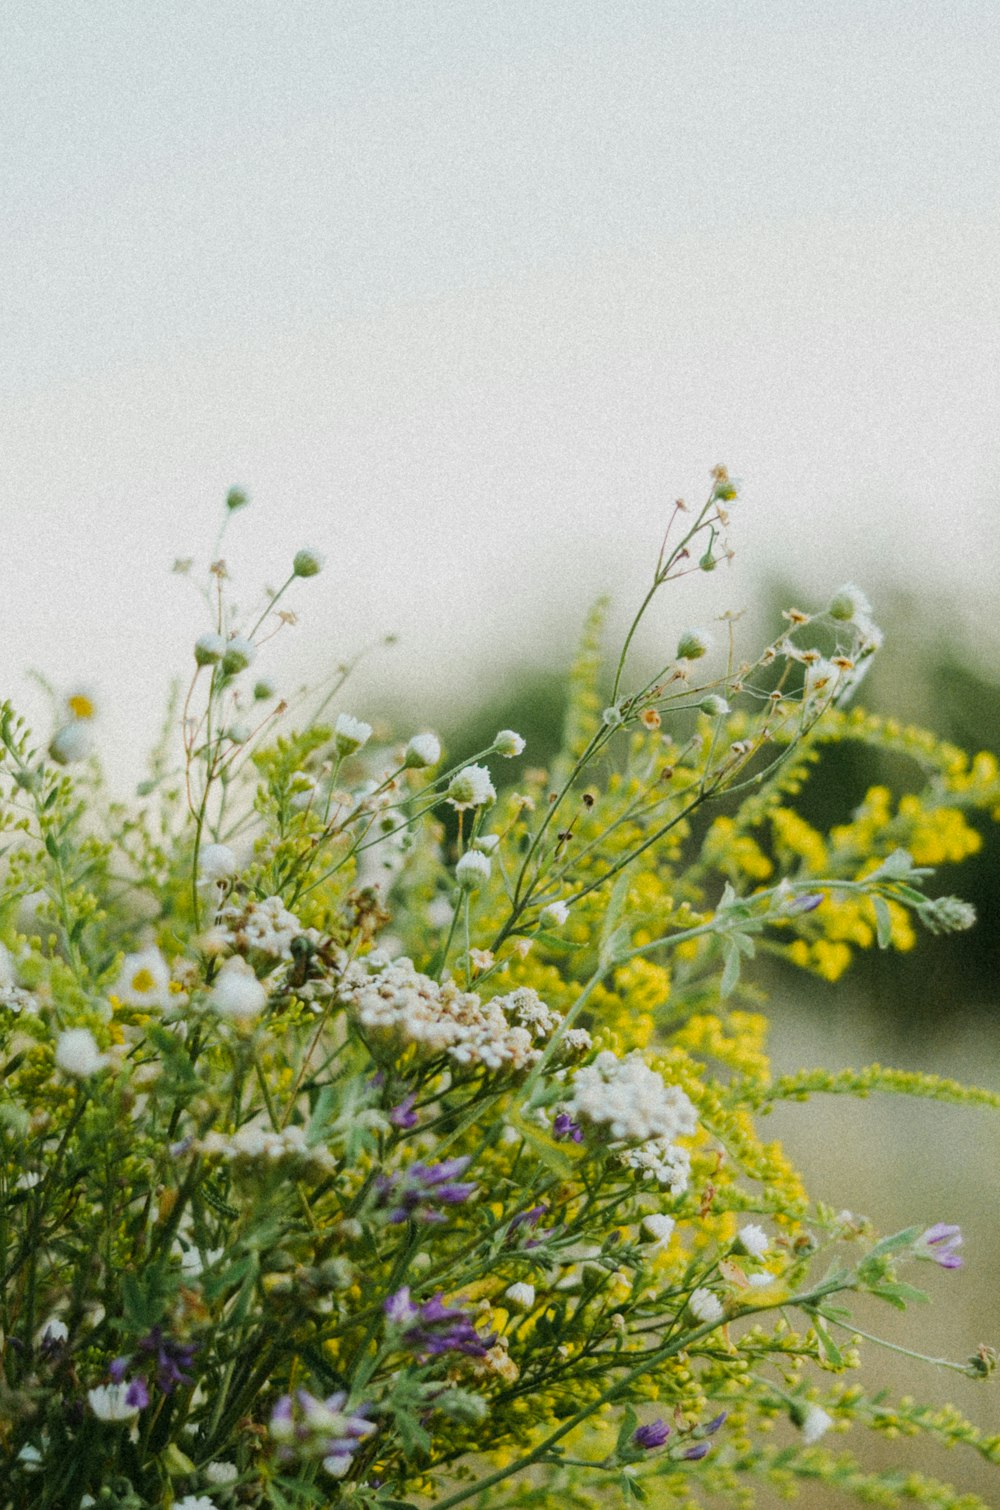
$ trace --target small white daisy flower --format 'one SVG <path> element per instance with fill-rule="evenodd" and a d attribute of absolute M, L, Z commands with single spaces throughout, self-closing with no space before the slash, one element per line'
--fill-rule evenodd
<path fill-rule="evenodd" d="M 407 744 L 404 763 L 407 768 L 416 769 L 437 765 L 441 757 L 441 745 L 436 735 L 432 733 L 424 733 L 413 736 Z"/>
<path fill-rule="evenodd" d="M 644 1237 L 651 1241 L 653 1252 L 661 1251 L 670 1242 L 675 1226 L 675 1220 L 670 1216 L 659 1213 L 651 1213 L 642 1218 L 641 1231 Z"/>
<path fill-rule="evenodd" d="M 493 786 L 488 768 L 474 764 L 465 767 L 452 777 L 446 792 L 447 799 L 457 811 L 488 805 L 496 800 L 496 792 Z"/>
<path fill-rule="evenodd" d="M 529 1312 L 535 1304 L 536 1294 L 535 1286 L 528 1282 L 514 1282 L 505 1289 L 504 1297 L 510 1308 L 516 1311 Z"/>
<path fill-rule="evenodd" d="M 769 1246 L 769 1239 L 763 1228 L 756 1224 L 749 1224 L 739 1230 L 736 1245 L 738 1250 L 751 1257 L 759 1259 L 765 1255 Z"/>
<path fill-rule="evenodd" d="M 546 905 L 542 910 L 541 915 L 542 919 L 559 926 L 567 921 L 570 910 L 569 905 L 564 901 L 558 900 Z"/>
<path fill-rule="evenodd" d="M 808 1408 L 801 1423 L 802 1439 L 805 1445 L 812 1445 L 819 1441 L 834 1424 L 833 1418 L 823 1409 L 813 1403 Z"/>
<path fill-rule="evenodd" d="M 476 890 L 488 880 L 491 872 L 491 862 L 487 856 L 475 850 L 471 850 L 462 855 L 456 866 L 455 874 L 459 887 L 465 891 Z"/>
<path fill-rule="evenodd" d="M 513 730 L 509 729 L 504 729 L 499 731 L 495 737 L 493 747 L 503 758 L 511 759 L 520 755 L 526 747 L 526 742 L 522 736 Z"/>
<path fill-rule="evenodd" d="M 708 1323 L 715 1323 L 721 1320 L 724 1314 L 722 1305 L 712 1291 L 703 1287 L 699 1287 L 692 1292 L 688 1304 L 691 1313 L 698 1321 Z"/>
<path fill-rule="evenodd" d="M 165 1008 L 170 1000 L 170 970 L 158 948 L 151 947 L 142 951 L 126 955 L 115 983 L 111 991 L 124 1005 L 140 1008 Z"/>
<path fill-rule="evenodd" d="M 337 716 L 335 727 L 335 744 L 338 754 L 343 757 L 352 754 L 362 747 L 371 736 L 373 731 L 371 725 L 348 714 L 342 713 Z"/>

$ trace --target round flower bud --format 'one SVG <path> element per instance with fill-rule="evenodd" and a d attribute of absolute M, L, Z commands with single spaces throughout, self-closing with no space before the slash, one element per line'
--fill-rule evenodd
<path fill-rule="evenodd" d="M 223 672 L 229 675 L 235 675 L 244 670 L 252 663 L 256 656 L 256 647 L 246 637 L 238 635 L 231 638 L 225 646 L 221 664 Z"/>
<path fill-rule="evenodd" d="M 55 1065 L 65 1073 L 80 1079 L 89 1078 L 107 1065 L 107 1056 L 101 1053 L 92 1033 L 86 1028 L 67 1029 L 59 1036 L 55 1051 Z"/>
<path fill-rule="evenodd" d="M 698 629 L 689 629 L 682 634 L 678 643 L 676 654 L 676 658 L 680 660 L 694 660 L 702 658 L 711 648 L 712 638 L 708 632 Z"/>
<path fill-rule="evenodd" d="M 536 1293 L 534 1285 L 528 1282 L 514 1282 L 505 1289 L 504 1297 L 510 1309 L 516 1311 L 527 1312 L 531 1310 L 535 1303 Z"/>
<path fill-rule="evenodd" d="M 478 851 L 484 855 L 490 856 L 496 851 L 500 843 L 500 836 L 494 833 L 488 833 L 477 836 L 472 842 L 471 848 Z"/>
<path fill-rule="evenodd" d="M 851 582 L 841 587 L 833 597 L 828 610 L 830 617 L 840 622 L 848 622 L 871 615 L 871 607 L 865 595 Z"/>
<path fill-rule="evenodd" d="M 722 716 L 730 713 L 730 708 L 725 699 L 716 694 L 709 694 L 699 704 L 700 711 L 712 716 Z"/>
<path fill-rule="evenodd" d="M 416 769 L 436 765 L 442 756 L 440 742 L 434 733 L 423 733 L 412 737 L 406 747 L 404 762 L 405 768 Z"/>
<path fill-rule="evenodd" d="M 303 548 L 298 551 L 293 560 L 293 575 L 300 577 L 311 577 L 319 573 L 322 569 L 325 558 L 318 552 L 310 548 Z"/>
<path fill-rule="evenodd" d="M 230 512 L 234 512 L 249 503 L 249 495 L 241 488 L 235 486 L 229 489 L 226 499 L 226 507 Z"/>
<path fill-rule="evenodd" d="M 265 701 L 275 696 L 275 688 L 271 682 L 264 679 L 256 681 L 253 691 L 253 696 L 255 701 Z"/>
<path fill-rule="evenodd" d="M 492 784 L 489 770 L 484 766 L 470 765 L 457 772 L 452 778 L 446 792 L 447 799 L 457 811 L 488 805 L 496 800 L 496 792 Z"/>
<path fill-rule="evenodd" d="M 659 1213 L 652 1213 L 643 1217 L 641 1224 L 641 1231 L 643 1238 L 651 1242 L 654 1246 L 654 1252 L 664 1248 L 670 1241 L 675 1225 L 674 1219 L 667 1215 Z"/>
<path fill-rule="evenodd" d="M 713 1324 L 722 1320 L 724 1314 L 722 1305 L 712 1291 L 704 1287 L 700 1287 L 695 1289 L 689 1297 L 688 1306 L 693 1317 L 700 1322 Z"/>
<path fill-rule="evenodd" d="M 476 850 L 468 850 L 459 860 L 456 866 L 456 880 L 463 891 L 477 890 L 490 877 L 491 863 L 488 857 Z"/>
<path fill-rule="evenodd" d="M 769 1246 L 769 1240 L 763 1228 L 756 1224 L 749 1224 L 739 1230 L 735 1246 L 736 1250 L 756 1259 L 764 1258 Z"/>
<path fill-rule="evenodd" d="M 247 1021 L 259 1015 L 266 1003 L 267 993 L 250 966 L 240 956 L 234 956 L 226 960 L 216 979 L 210 998 L 211 1005 L 221 1015 L 239 1021 Z"/>
<path fill-rule="evenodd" d="M 362 747 L 369 739 L 373 731 L 371 725 L 342 712 L 337 718 L 335 725 L 335 744 L 338 755 L 342 757 L 352 754 Z"/>
<path fill-rule="evenodd" d="M 251 731 L 248 725 L 244 723 L 238 722 L 231 725 L 225 732 L 225 737 L 233 743 L 239 745 L 246 743 L 251 738 Z"/>
<path fill-rule="evenodd" d="M 550 923 L 560 926 L 567 921 L 570 909 L 568 904 L 562 900 L 558 900 L 544 906 L 541 913 L 541 918 Z"/>
<path fill-rule="evenodd" d="M 239 868 L 236 856 L 229 846 L 219 843 L 205 845 L 199 852 L 198 872 L 201 879 L 208 882 L 226 881 L 235 874 Z"/>
<path fill-rule="evenodd" d="M 199 637 L 195 644 L 194 655 L 198 666 L 204 666 L 218 663 L 226 652 L 226 643 L 222 636 L 212 631 Z"/>
<path fill-rule="evenodd" d="M 75 720 L 56 731 L 48 747 L 49 756 L 59 764 L 70 764 L 87 758 L 92 749 L 92 738 L 89 730 L 84 722 Z"/>
<path fill-rule="evenodd" d="M 493 743 L 493 747 L 502 757 L 510 759 L 519 756 L 525 748 L 526 743 L 522 736 L 510 729 L 505 729 L 498 732 Z"/>

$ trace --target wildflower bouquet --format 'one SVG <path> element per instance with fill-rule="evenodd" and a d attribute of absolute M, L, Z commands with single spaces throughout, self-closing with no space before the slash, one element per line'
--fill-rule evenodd
<path fill-rule="evenodd" d="M 779 1146 L 762 1140 L 755 1121 L 781 1098 L 887 1089 L 1000 1106 L 998 1095 L 880 1069 L 771 1078 L 752 967 L 762 954 L 835 979 L 858 947 L 910 948 L 917 922 L 936 932 L 969 926 L 970 908 L 925 890 L 934 866 L 976 847 L 968 815 L 1000 806 L 997 764 L 844 708 L 880 638 L 861 593 L 844 588 L 819 617 L 791 610 L 781 634 L 750 664 L 729 656 L 709 677 L 709 635 L 687 630 L 656 676 L 630 684 L 627 658 L 638 620 L 664 584 L 722 559 L 732 485 L 721 468 L 701 509 L 677 507 L 649 589 L 603 697 L 599 612 L 592 615 L 573 676 L 562 749 L 549 771 L 519 768 L 517 789 L 497 789 L 524 742 L 511 729 L 455 767 L 430 732 L 398 742 L 338 707 L 340 677 L 294 732 L 277 732 L 285 707 L 256 670 L 263 644 L 289 617 L 276 602 L 323 563 L 306 549 L 258 616 L 237 617 L 223 561 L 214 562 L 176 744 L 171 726 L 132 805 L 109 800 L 88 751 L 90 699 L 77 693 L 43 754 L 9 705 L 0 718 L 4 845 L 0 935 L 0 1342 L 0 1507 L 418 1507 L 756 1504 L 755 1494 L 822 1482 L 877 1504 L 979 1505 L 909 1471 L 867 1469 L 842 1440 L 895 1422 L 1000 1461 L 1000 1446 L 956 1415 L 868 1394 L 851 1300 L 862 1293 L 901 1310 L 917 1299 L 916 1265 L 960 1266 L 960 1231 L 931 1210 L 923 1226 L 879 1238 L 867 1220 L 812 1201 Z M 918 779 L 901 795 L 880 787 L 827 834 L 809 825 L 794 803 L 825 743 L 860 740 L 901 753 Z M 986 1347 L 955 1368 L 984 1377 L 994 1362 Z"/>

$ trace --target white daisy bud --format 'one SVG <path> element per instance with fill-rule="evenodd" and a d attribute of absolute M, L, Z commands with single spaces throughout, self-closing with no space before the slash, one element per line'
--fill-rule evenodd
<path fill-rule="evenodd" d="M 567 921 L 570 910 L 569 906 L 564 900 L 558 900 L 546 905 L 542 910 L 541 915 L 542 919 L 555 925 L 560 926 Z"/>
<path fill-rule="evenodd" d="M 749 1224 L 739 1230 L 735 1246 L 737 1250 L 749 1256 L 759 1259 L 765 1255 L 769 1246 L 769 1239 L 763 1228 L 756 1224 Z"/>
<path fill-rule="evenodd" d="M 256 656 L 256 648 L 250 640 L 243 636 L 238 635 L 231 638 L 226 645 L 222 659 L 222 670 L 228 675 L 234 675 L 248 668 Z"/>
<path fill-rule="evenodd" d="M 502 757 L 510 759 L 519 756 L 525 748 L 526 743 L 523 737 L 511 729 L 505 729 L 498 732 L 495 738 L 493 747 Z"/>
<path fill-rule="evenodd" d="M 701 1287 L 695 1289 L 689 1298 L 688 1305 L 691 1314 L 697 1321 L 707 1323 L 715 1323 L 721 1321 L 724 1313 L 722 1306 L 712 1291 L 706 1288 Z"/>
<path fill-rule="evenodd" d="M 169 1001 L 170 973 L 168 965 L 157 948 L 151 947 L 143 951 L 127 954 L 124 959 L 117 979 L 112 989 L 114 994 L 124 1005 L 146 1009 L 167 1007 Z"/>
<path fill-rule="evenodd" d="M 362 747 L 372 735 L 372 726 L 345 713 L 340 713 L 335 724 L 335 744 L 338 754 L 342 757 L 352 754 Z"/>
<path fill-rule="evenodd" d="M 472 848 L 487 856 L 494 854 L 499 846 L 500 836 L 493 833 L 478 835 L 472 842 Z"/>
<path fill-rule="evenodd" d="M 699 705 L 700 711 L 712 716 L 724 716 L 730 712 L 730 708 L 725 699 L 716 694 L 708 694 Z"/>
<path fill-rule="evenodd" d="M 508 1286 L 504 1293 L 504 1297 L 510 1309 L 516 1311 L 527 1312 L 531 1310 L 535 1303 L 536 1295 L 535 1286 L 527 1282 L 515 1282 Z"/>
<path fill-rule="evenodd" d="M 227 880 L 235 874 L 239 868 L 235 853 L 229 846 L 219 843 L 213 843 L 203 847 L 199 852 L 198 873 L 205 882 L 217 882 Z"/>
<path fill-rule="evenodd" d="M 249 965 L 241 957 L 235 956 L 226 960 L 219 973 L 210 996 L 210 1004 L 221 1015 L 239 1021 L 249 1021 L 259 1015 L 267 1002 L 267 993 Z"/>
<path fill-rule="evenodd" d="M 412 737 L 406 747 L 404 762 L 405 768 L 416 769 L 437 765 L 441 757 L 440 741 L 434 733 L 423 733 Z"/>
<path fill-rule="evenodd" d="M 852 582 L 841 587 L 835 594 L 828 608 L 829 615 L 834 619 L 841 622 L 849 622 L 867 618 L 871 613 L 871 606 L 863 592 Z"/>
<path fill-rule="evenodd" d="M 300 577 L 311 577 L 317 574 L 322 570 L 325 558 L 318 552 L 310 548 L 303 548 L 298 551 L 293 560 L 293 575 Z"/>
<path fill-rule="evenodd" d="M 88 757 L 93 747 L 93 741 L 89 730 L 84 722 L 75 720 L 56 731 L 49 745 L 48 752 L 53 760 L 62 765 L 78 762 Z"/>
<path fill-rule="evenodd" d="M 79 1079 L 85 1079 L 103 1069 L 108 1062 L 107 1056 L 101 1053 L 92 1033 L 86 1028 L 66 1029 L 58 1039 L 55 1051 L 55 1062 L 57 1067 L 67 1074 Z"/>
<path fill-rule="evenodd" d="M 218 663 L 223 657 L 226 651 L 226 642 L 219 633 L 210 632 L 202 635 L 195 643 L 194 654 L 198 666 L 204 666 Z"/>
<path fill-rule="evenodd" d="M 696 629 L 689 629 L 681 635 L 677 646 L 676 658 L 680 660 L 697 660 L 707 654 L 712 644 L 712 637 L 707 631 Z"/>
<path fill-rule="evenodd" d="M 446 792 L 447 799 L 457 811 L 487 805 L 496 800 L 496 792 L 492 783 L 489 770 L 482 765 L 470 765 L 457 772 L 452 778 Z"/>
<path fill-rule="evenodd" d="M 659 1213 L 652 1213 L 643 1217 L 641 1224 L 641 1231 L 644 1237 L 653 1244 L 653 1251 L 659 1251 L 666 1247 L 670 1240 L 674 1230 L 675 1222 L 673 1218 L 667 1215 Z"/>
<path fill-rule="evenodd" d="M 489 879 L 491 871 L 491 862 L 487 856 L 474 849 L 463 854 L 456 865 L 455 878 L 463 891 L 476 890 Z"/>

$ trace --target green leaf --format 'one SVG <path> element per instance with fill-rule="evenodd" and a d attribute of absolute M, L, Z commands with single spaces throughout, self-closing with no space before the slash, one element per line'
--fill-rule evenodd
<path fill-rule="evenodd" d="M 830 1334 L 817 1315 L 813 1314 L 812 1323 L 822 1350 L 826 1358 L 833 1366 L 838 1367 L 843 1364 L 843 1356 Z"/>
<path fill-rule="evenodd" d="M 876 917 L 878 947 L 884 950 L 890 946 L 892 939 L 892 924 L 891 915 L 887 904 L 883 898 L 875 895 L 872 899 Z"/>
<path fill-rule="evenodd" d="M 729 997 L 735 989 L 739 981 L 741 968 L 741 954 L 739 949 L 732 940 L 728 940 L 724 946 L 725 954 L 725 964 L 720 983 L 720 995 L 723 1000 Z"/>

